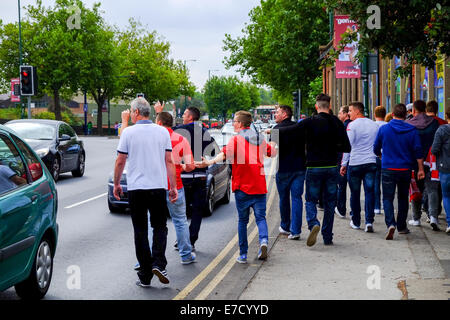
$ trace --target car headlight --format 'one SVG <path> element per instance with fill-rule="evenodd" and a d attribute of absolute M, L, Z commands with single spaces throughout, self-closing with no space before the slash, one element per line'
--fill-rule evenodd
<path fill-rule="evenodd" d="M 41 157 L 41 158 L 46 156 L 49 152 L 49 148 L 43 148 L 36 151 L 36 152 L 39 157 Z"/>

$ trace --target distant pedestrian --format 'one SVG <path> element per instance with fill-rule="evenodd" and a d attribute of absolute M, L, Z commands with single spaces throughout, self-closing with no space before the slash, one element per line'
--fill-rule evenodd
<path fill-rule="evenodd" d="M 375 214 L 381 214 L 381 203 L 382 205 L 381 198 L 381 159 L 377 156 L 376 161 L 377 169 L 375 179 L 375 208 L 374 210 Z M 386 116 L 386 110 L 384 106 L 377 106 L 374 111 L 375 117 L 375 123 L 380 127 L 387 124 L 385 120 Z"/>
<path fill-rule="evenodd" d="M 149 122 L 150 106 L 144 98 L 140 97 L 131 102 L 131 120 L 136 125 L 126 128 L 122 133 L 117 150 L 118 154 L 115 165 L 114 176 L 114 197 L 119 200 L 123 193 L 120 182 L 125 165 L 127 162 L 127 188 L 133 226 L 135 246 L 137 259 L 140 265 L 140 269 L 137 274 L 139 279 L 136 284 L 143 287 L 149 287 L 154 273 L 162 283 L 170 283 L 166 270 L 167 261 L 165 255 L 167 240 L 167 229 L 166 222 L 168 211 L 166 200 L 166 192 L 169 178 L 171 187 L 169 194 L 170 201 L 175 202 L 178 198 L 175 168 L 172 159 L 172 148 L 170 136 L 167 130 Z M 152 250 L 150 250 L 148 235 L 148 211 L 150 211 L 150 221 L 153 232 Z"/>
<path fill-rule="evenodd" d="M 343 175 L 343 176 L 339 174 L 338 177 L 337 202 L 335 212 L 340 218 L 345 218 L 346 214 L 347 190 L 347 175 Z M 351 122 L 349 114 L 349 107 L 346 105 L 341 107 L 338 113 L 338 117 L 343 123 L 346 131 L 349 123 Z M 342 159 L 343 157 L 343 153 L 339 153 L 338 160 L 338 172 L 340 172 Z"/>
<path fill-rule="evenodd" d="M 377 136 L 374 145 L 374 153 L 382 158 L 382 177 L 383 205 L 385 216 L 385 222 L 388 229 L 386 236 L 386 240 L 392 240 L 397 227 L 400 234 L 405 234 L 409 233 L 406 222 L 409 208 L 408 200 L 409 190 L 411 179 L 411 169 L 418 167 L 418 171 L 417 175 L 419 179 L 424 179 L 424 174 L 422 150 L 418 133 L 414 126 L 408 124 L 404 121 L 406 117 L 406 108 L 404 104 L 397 104 L 393 109 L 394 119 L 387 124 L 379 128 Z M 398 210 L 397 220 L 396 222 L 393 204 L 397 188 Z"/>
<path fill-rule="evenodd" d="M 318 234 L 320 230 L 320 223 L 317 218 L 317 205 L 322 187 L 324 195 L 324 211 L 322 231 L 323 240 L 325 245 L 333 245 L 333 235 L 334 211 L 336 206 L 338 177 L 338 153 L 347 152 L 351 152 L 351 147 L 343 124 L 337 117 L 330 114 L 330 97 L 325 94 L 321 94 L 316 97 L 316 102 L 315 107 L 317 111 L 317 115 L 310 117 L 295 125 L 279 129 L 280 137 L 285 134 L 293 130 L 297 130 L 305 136 L 306 154 L 306 212 L 308 226 L 310 233 L 307 239 L 307 246 L 313 246 L 316 242 Z M 297 148 L 304 148 L 300 144 Z"/>
<path fill-rule="evenodd" d="M 288 235 L 288 239 L 296 240 L 300 239 L 302 222 L 303 206 L 302 195 L 303 195 L 306 170 L 305 163 L 305 149 L 297 146 L 304 146 L 304 137 L 294 132 L 279 137 L 279 167 L 276 176 L 276 182 L 279 195 L 279 203 L 281 220 L 279 229 L 279 233 Z M 281 105 L 277 110 L 275 116 L 275 120 L 277 124 L 274 128 L 274 130 L 296 124 L 296 122 L 291 121 L 292 115 L 292 110 L 290 106 Z M 292 201 L 292 212 L 291 209 L 291 199 Z"/>
<path fill-rule="evenodd" d="M 442 189 L 442 195 L 443 199 L 444 209 L 446 213 L 446 218 L 447 224 L 446 233 L 450 235 L 450 108 L 447 108 L 446 112 L 447 124 L 440 126 L 435 135 L 433 143 L 431 149 L 432 154 L 437 157 L 436 166 L 439 173 L 439 178 Z"/>
<path fill-rule="evenodd" d="M 247 227 L 249 220 L 250 208 L 253 208 L 255 219 L 259 234 L 259 240 L 260 248 L 257 256 L 259 260 L 263 260 L 267 259 L 268 251 L 268 242 L 269 238 L 266 217 L 266 199 L 267 189 L 264 168 L 264 155 L 271 157 L 275 157 L 277 153 L 275 146 L 275 142 L 266 143 L 264 137 L 250 128 L 252 121 L 252 114 L 246 111 L 237 111 L 233 120 L 234 131 L 238 133 L 232 137 L 228 143 L 214 159 L 210 160 L 203 159 L 202 163 L 197 163 L 196 166 L 201 168 L 226 160 L 232 163 L 232 190 L 235 194 L 236 206 L 238 213 L 238 228 L 239 248 L 240 252 L 236 262 L 241 263 L 247 263 L 248 248 Z"/>
<path fill-rule="evenodd" d="M 373 233 L 375 197 L 376 157 L 373 151 L 373 147 L 379 128 L 377 124 L 364 116 L 364 105 L 360 102 L 352 102 L 349 106 L 349 114 L 352 121 L 347 128 L 347 133 L 351 147 L 351 153 L 345 153 L 342 161 L 340 173 L 342 175 L 347 174 L 347 177 L 351 193 L 350 201 L 351 211 L 351 217 L 350 226 L 354 229 L 360 229 L 361 219 L 361 204 L 360 200 L 361 188 L 361 182 L 364 186 L 365 208 L 365 232 Z"/>
<path fill-rule="evenodd" d="M 89 121 L 87 125 L 88 133 L 88 135 L 91 135 L 92 133 L 92 128 L 93 126 L 91 121 Z"/>
<path fill-rule="evenodd" d="M 422 100 L 416 100 L 413 104 L 413 113 L 414 117 L 406 122 L 416 127 L 421 142 L 423 159 L 425 160 L 433 142 L 435 134 L 439 126 L 438 121 L 432 117 L 426 115 L 426 103 Z M 416 226 L 420 226 L 421 222 L 420 220 L 422 212 L 422 198 L 418 199 L 413 199 L 412 203 L 413 213 L 413 218 L 409 222 L 410 225 Z M 425 191 L 425 180 L 421 180 L 417 178 L 417 168 L 414 169 L 416 183 L 422 195 Z M 436 224 L 438 223 L 436 214 L 430 212 L 430 219 L 431 223 Z M 425 174 L 426 176 L 430 173 L 429 167 L 425 166 Z M 438 191 L 430 191 L 435 193 Z"/>

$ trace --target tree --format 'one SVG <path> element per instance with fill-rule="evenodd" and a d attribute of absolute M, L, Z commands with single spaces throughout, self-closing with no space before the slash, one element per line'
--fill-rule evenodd
<path fill-rule="evenodd" d="M 212 76 L 206 83 L 204 89 L 204 98 L 209 114 L 214 117 L 222 117 L 224 120 L 233 113 L 240 110 L 249 110 L 253 107 L 256 107 L 259 103 L 259 98 L 253 94 L 258 92 L 251 85 L 244 83 L 234 76 L 227 77 L 221 76 L 223 77 Z M 252 102 L 252 95 L 254 100 Z M 253 88 L 250 91 L 249 88 Z"/>
<path fill-rule="evenodd" d="M 359 50 L 357 58 L 361 61 L 364 56 L 373 51 L 377 50 L 384 58 L 393 58 L 393 56 L 404 57 L 403 71 L 410 70 L 412 64 L 420 64 L 432 68 L 437 58 L 438 53 L 450 56 L 450 7 L 447 1 L 435 0 L 422 1 L 418 0 L 405 1 L 387 0 L 383 1 L 361 0 L 325 0 L 326 4 L 331 8 L 350 15 L 351 19 L 355 20 L 359 26 Z M 380 29 L 373 28 L 374 11 L 368 10 L 369 5 L 377 4 L 380 11 Z M 344 44 L 348 42 L 357 40 L 357 35 L 347 35 L 341 43 Z"/>
<path fill-rule="evenodd" d="M 301 89 L 305 94 L 309 89 L 309 83 L 320 74 L 318 58 L 318 47 L 329 41 L 329 28 L 327 13 L 322 9 L 323 1 L 298 0 L 262 0 L 260 5 L 252 10 L 249 15 L 251 21 L 243 30 L 244 36 L 234 39 L 227 33 L 224 43 L 224 50 L 229 51 L 230 55 L 224 60 L 227 67 L 237 66 L 239 71 L 250 76 L 255 83 L 269 86 L 286 96 L 296 89 Z"/>

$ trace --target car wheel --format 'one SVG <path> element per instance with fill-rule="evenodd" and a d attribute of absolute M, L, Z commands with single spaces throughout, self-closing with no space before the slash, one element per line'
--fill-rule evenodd
<path fill-rule="evenodd" d="M 208 191 L 207 201 L 207 205 L 206 207 L 204 216 L 211 216 L 213 212 L 214 208 L 214 204 L 215 204 L 214 200 L 215 194 L 215 189 L 214 184 L 215 183 L 211 182 L 210 187 Z"/>
<path fill-rule="evenodd" d="M 52 277 L 53 267 L 53 259 L 52 248 L 49 241 L 44 238 L 39 245 L 29 277 L 24 281 L 14 286 L 18 296 L 23 299 L 31 299 L 35 300 L 42 299 L 48 291 Z"/>
<path fill-rule="evenodd" d="M 57 182 L 59 178 L 60 172 L 60 161 L 56 156 L 53 161 L 51 166 L 51 170 L 52 176 L 55 182 Z"/>
<path fill-rule="evenodd" d="M 78 161 L 78 165 L 77 169 L 72 171 L 72 175 L 75 177 L 81 177 L 84 175 L 85 167 L 85 156 L 82 152 L 81 154 L 80 152 Z"/>

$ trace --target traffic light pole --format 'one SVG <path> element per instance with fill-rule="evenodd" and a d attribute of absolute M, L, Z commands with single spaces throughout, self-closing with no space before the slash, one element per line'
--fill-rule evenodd
<path fill-rule="evenodd" d="M 28 119 L 31 119 L 32 118 L 31 109 L 31 96 L 28 96 L 27 99 L 28 116 Z"/>

